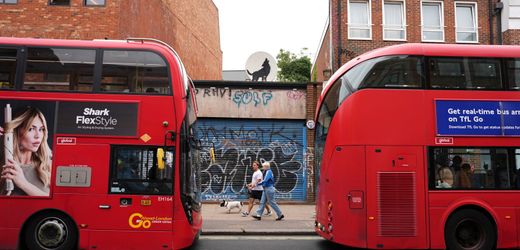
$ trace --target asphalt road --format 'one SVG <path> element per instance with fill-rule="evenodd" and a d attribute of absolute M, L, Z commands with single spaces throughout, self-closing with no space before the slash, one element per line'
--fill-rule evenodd
<path fill-rule="evenodd" d="M 269 249 L 290 250 L 294 249 L 297 250 L 341 250 L 354 249 L 341 246 L 327 241 L 318 236 L 260 236 L 201 236 L 199 240 L 191 247 L 186 250 L 271 250 Z"/>

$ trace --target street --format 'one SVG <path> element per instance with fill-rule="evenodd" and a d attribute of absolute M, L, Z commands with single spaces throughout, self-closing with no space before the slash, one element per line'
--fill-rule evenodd
<path fill-rule="evenodd" d="M 186 249 L 189 250 L 255 250 L 278 249 L 291 250 L 291 249 L 306 250 L 314 250 L 318 249 L 323 250 L 341 250 L 354 249 L 352 248 L 348 248 L 325 240 L 318 236 L 265 236 L 259 235 L 257 236 L 201 236 L 199 240 L 191 247 Z"/>

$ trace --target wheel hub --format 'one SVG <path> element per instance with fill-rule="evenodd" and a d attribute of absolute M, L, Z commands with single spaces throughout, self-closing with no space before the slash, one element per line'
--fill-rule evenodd
<path fill-rule="evenodd" d="M 37 231 L 37 239 L 39 244 L 44 248 L 55 248 L 59 246 L 63 243 L 66 237 L 66 233 L 65 224 L 59 220 L 54 218 L 54 219 L 44 221 L 39 227 Z"/>
<path fill-rule="evenodd" d="M 481 233 L 481 226 L 476 222 L 469 220 L 461 222 L 457 228 L 457 240 L 462 247 L 466 249 L 478 249 L 484 240 Z"/>

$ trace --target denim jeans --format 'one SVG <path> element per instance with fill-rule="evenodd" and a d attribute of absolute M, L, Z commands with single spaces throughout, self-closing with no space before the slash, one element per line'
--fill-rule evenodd
<path fill-rule="evenodd" d="M 256 212 L 258 216 L 262 215 L 265 208 L 266 202 L 268 202 L 271 207 L 276 213 L 277 217 L 279 217 L 283 214 L 276 202 L 275 197 L 275 189 L 272 185 L 272 187 L 264 187 L 264 189 L 260 203 L 260 205 Z"/>

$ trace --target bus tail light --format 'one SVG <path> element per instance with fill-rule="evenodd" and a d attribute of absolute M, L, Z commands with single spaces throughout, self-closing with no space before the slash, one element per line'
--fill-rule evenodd
<path fill-rule="evenodd" d="M 333 225 L 332 227 L 333 215 L 332 209 L 333 211 L 333 205 L 332 201 L 329 201 L 328 204 L 328 211 L 327 215 L 328 223 L 326 230 L 327 230 L 326 232 L 330 234 L 332 231 Z"/>

